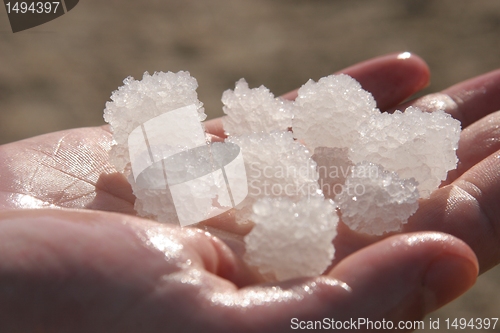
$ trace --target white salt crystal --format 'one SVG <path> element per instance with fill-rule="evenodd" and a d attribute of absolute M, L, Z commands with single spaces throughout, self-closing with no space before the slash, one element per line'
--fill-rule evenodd
<path fill-rule="evenodd" d="M 241 223 L 249 217 L 252 205 L 256 199 L 266 197 L 289 197 L 295 200 L 305 197 L 316 195 L 320 195 L 318 184 L 318 174 L 316 170 L 316 164 L 311 158 L 311 152 L 303 145 L 293 140 L 293 134 L 287 131 L 282 132 L 256 133 L 239 136 L 230 136 L 225 141 L 236 144 L 241 148 L 245 165 L 248 184 L 248 194 L 247 198 L 240 207 L 241 211 L 237 216 Z"/>
<path fill-rule="evenodd" d="M 343 192 L 337 195 L 335 199 L 341 212 L 342 221 L 353 230 L 374 235 L 380 235 L 387 232 L 400 230 L 402 224 L 406 223 L 408 219 L 418 208 L 418 197 L 417 182 L 413 179 L 401 179 L 396 172 L 384 170 L 382 166 L 367 162 L 362 162 L 355 165 L 352 169 L 351 175 L 347 177 Z"/>
<path fill-rule="evenodd" d="M 291 102 L 280 98 L 276 98 L 266 87 L 262 86 L 258 88 L 250 89 L 247 83 L 244 79 L 240 79 L 236 84 L 234 91 L 230 90 L 225 91 L 222 96 L 224 114 L 228 115 L 222 118 L 223 126 L 227 135 L 240 135 L 257 132 L 285 131 L 292 126 L 292 117 Z"/>
<path fill-rule="evenodd" d="M 195 105 L 201 122 L 206 118 L 202 104 L 198 99 L 196 91 L 198 85 L 196 80 L 187 72 L 181 71 L 177 73 L 167 72 L 157 72 L 152 75 L 146 72 L 140 82 L 130 77 L 124 80 L 124 84 L 111 94 L 111 102 L 107 102 L 104 112 L 104 118 L 111 126 L 115 143 L 110 153 L 110 159 L 119 171 L 123 171 L 125 167 L 130 161 L 128 150 L 128 138 L 132 131 L 149 120 L 168 112 L 190 105 Z"/>
<path fill-rule="evenodd" d="M 140 174 L 150 177 L 155 165 L 158 167 L 158 162 L 178 152 L 205 144 L 205 135 L 200 121 L 206 118 L 201 102 L 198 101 L 196 92 L 197 82 L 189 73 L 183 71 L 176 73 L 169 73 L 158 72 L 151 75 L 144 73 L 142 80 L 138 81 L 130 77 L 124 80 L 124 85 L 120 87 L 111 96 L 112 101 L 107 103 L 104 112 L 104 118 L 111 126 L 114 141 L 110 154 L 110 159 L 117 169 L 129 173 L 128 178 L 136 197 L 135 208 L 140 216 L 150 217 L 162 222 L 177 222 L 177 215 L 170 191 L 165 182 L 162 171 L 160 176 L 146 182 L 151 186 L 144 186 L 140 181 L 145 182 L 144 177 L 137 179 Z M 203 197 L 204 192 L 200 186 L 197 197 L 202 203 L 195 200 L 195 204 L 204 204 L 209 207 L 212 199 Z M 148 173 L 142 173 L 148 167 Z"/>
<path fill-rule="evenodd" d="M 446 177 L 448 171 L 456 168 L 457 162 L 456 151 L 460 134 L 460 123 L 443 111 L 425 113 L 416 108 L 410 107 L 405 112 L 381 113 L 376 109 L 374 100 L 370 93 L 364 91 L 356 81 L 346 75 L 333 75 L 321 79 L 316 83 L 311 80 L 300 89 L 294 108 L 293 131 L 296 138 L 302 141 L 311 149 L 318 147 L 350 148 L 349 158 L 355 163 L 368 161 L 382 165 L 388 170 L 397 171 L 401 178 L 415 178 L 419 183 L 419 192 L 422 197 L 428 197 Z"/>
<path fill-rule="evenodd" d="M 343 75 L 331 75 L 320 79 L 317 83 L 310 80 L 300 88 L 293 108 L 294 116 L 292 126 L 295 138 L 305 143 L 307 147 L 313 151 L 317 147 L 327 147 L 340 148 L 351 147 L 353 143 L 359 141 L 359 133 L 358 128 L 360 123 L 371 115 L 377 113 L 375 100 L 371 94 L 363 89 L 359 83 L 349 76 Z"/>
<path fill-rule="evenodd" d="M 259 272 L 269 279 L 284 280 L 304 276 L 314 276 L 323 273 L 330 264 L 334 256 L 334 249 L 332 242 L 337 233 L 336 229 L 339 220 L 333 202 L 319 197 L 305 198 L 295 203 L 288 198 L 267 198 L 261 199 L 254 204 L 252 220 L 256 223 L 251 232 L 245 237 L 246 249 L 245 260 L 249 265 L 258 267 Z"/>
<path fill-rule="evenodd" d="M 417 108 L 409 107 L 403 113 L 398 111 L 393 114 L 381 113 L 373 115 L 361 124 L 359 130 L 361 134 L 360 140 L 351 146 L 349 157 L 354 162 L 368 161 L 382 165 L 385 169 L 396 171 L 401 178 L 415 178 L 419 183 L 418 187 L 420 194 L 423 198 L 429 197 L 432 192 L 440 185 L 441 181 L 446 179 L 448 170 L 455 169 L 458 161 L 456 153 L 460 136 L 460 122 L 441 110 L 430 113 L 424 112 Z"/>

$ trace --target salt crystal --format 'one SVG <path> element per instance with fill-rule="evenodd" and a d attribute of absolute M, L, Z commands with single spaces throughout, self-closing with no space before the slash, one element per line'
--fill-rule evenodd
<path fill-rule="evenodd" d="M 197 110 L 200 122 L 206 118 L 202 104 L 198 99 L 196 91 L 198 85 L 196 79 L 190 76 L 188 72 L 181 71 L 177 73 L 167 72 L 157 72 L 151 75 L 145 71 L 142 80 L 138 81 L 130 77 L 124 80 L 124 84 L 111 94 L 111 102 L 107 102 L 104 112 L 104 118 L 111 126 L 115 143 L 110 153 L 110 159 L 119 171 L 123 171 L 130 160 L 128 150 L 128 139 L 132 131 L 149 120 L 168 112 L 193 104 Z"/>
<path fill-rule="evenodd" d="M 430 113 L 424 112 L 417 108 L 410 107 L 404 112 L 397 111 L 393 114 L 385 113 L 374 114 L 364 121 L 359 128 L 361 135 L 360 140 L 351 146 L 349 157 L 355 163 L 368 161 L 382 165 L 385 169 L 396 171 L 401 178 L 415 178 L 419 183 L 418 187 L 420 194 L 423 198 L 429 197 L 431 193 L 435 190 L 446 177 L 449 170 L 455 169 L 458 161 L 456 154 L 460 133 L 460 122 L 441 110 Z"/>
<path fill-rule="evenodd" d="M 250 89 L 247 83 L 244 79 L 240 79 L 236 84 L 234 91 L 228 90 L 223 93 L 222 100 L 224 113 L 228 115 L 222 118 L 223 126 L 227 135 L 239 135 L 257 132 L 285 131 L 292 126 L 292 113 L 291 106 L 292 102 L 279 98 L 275 98 L 273 94 L 266 88 L 262 86 L 258 88 Z"/>
<path fill-rule="evenodd" d="M 220 214 L 232 208 L 243 200 L 247 193 L 245 170 L 239 147 L 231 144 L 216 143 L 208 145 L 201 121 L 206 117 L 196 94 L 197 82 L 186 72 L 175 73 L 155 73 L 152 77 L 146 72 L 141 82 L 129 78 L 124 81 L 125 85 L 112 94 L 112 102 L 107 103 L 104 117 L 112 125 L 114 144 L 109 157 L 118 169 L 126 171 L 136 199 L 135 208 L 139 215 L 149 217 L 162 222 L 179 222 L 181 226 L 193 224 Z"/>
<path fill-rule="evenodd" d="M 346 180 L 343 191 L 334 198 L 337 203 L 341 212 L 342 221 L 352 229 L 364 233 L 375 235 L 380 235 L 386 232 L 396 231 L 400 230 L 401 225 L 407 222 L 408 218 L 417 211 L 419 194 L 417 188 L 417 182 L 413 179 L 401 179 L 396 172 L 385 170 L 382 166 L 367 162 L 362 162 L 355 165 Z"/>
<path fill-rule="evenodd" d="M 282 280 L 305 276 L 315 276 L 324 272 L 331 263 L 334 256 L 334 248 L 332 242 L 337 233 L 338 218 L 333 203 L 320 197 L 304 198 L 297 202 L 284 198 L 262 198 L 254 204 L 252 219 L 255 225 L 251 232 L 245 236 L 246 252 L 244 259 L 249 265 L 258 267 L 259 272 L 269 279 L 275 279 Z"/>
<path fill-rule="evenodd" d="M 358 82 L 349 76 L 343 75 L 332 75 L 322 78 L 317 82 L 310 80 L 300 88 L 293 109 L 294 117 L 292 125 L 294 136 L 305 143 L 307 147 L 313 151 L 317 147 L 325 147 L 342 148 L 351 147 L 354 143 L 359 141 L 360 134 L 358 128 L 361 123 L 371 115 L 378 112 L 374 98 L 370 93 L 364 90 Z"/>
<path fill-rule="evenodd" d="M 303 145 L 293 140 L 293 134 L 287 131 L 282 132 L 256 133 L 239 136 L 229 136 L 226 141 L 237 145 L 241 148 L 245 164 L 248 184 L 248 196 L 242 203 L 238 217 L 241 223 L 247 220 L 250 214 L 252 204 L 259 198 L 284 196 L 297 200 L 301 198 L 320 194 L 318 183 L 318 174 L 316 170 L 316 164 L 311 158 L 311 152 Z"/>

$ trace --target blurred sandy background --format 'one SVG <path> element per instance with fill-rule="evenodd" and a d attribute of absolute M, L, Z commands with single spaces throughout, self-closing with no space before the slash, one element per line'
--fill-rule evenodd
<path fill-rule="evenodd" d="M 211 118 L 222 114 L 220 96 L 225 89 L 233 88 L 236 80 L 244 76 L 252 87 L 263 84 L 279 95 L 299 86 L 309 78 L 315 79 L 362 60 L 391 52 L 410 51 L 424 57 L 432 70 L 432 84 L 425 92 L 437 91 L 457 82 L 500 67 L 500 0 L 457 1 L 453 0 L 384 0 L 375 1 L 295 0 L 152 0 L 148 1 L 112 0 L 105 1 L 82 0 L 74 9 L 62 17 L 39 27 L 12 34 L 4 8 L 0 12 L 0 144 L 44 133 L 68 128 L 103 124 L 102 110 L 111 93 L 130 75 L 140 79 L 143 72 L 189 70 L 199 81 L 199 96 Z M 458 300 L 430 316 L 444 319 L 448 317 L 500 317 L 500 268 L 483 275 L 474 289 Z"/>

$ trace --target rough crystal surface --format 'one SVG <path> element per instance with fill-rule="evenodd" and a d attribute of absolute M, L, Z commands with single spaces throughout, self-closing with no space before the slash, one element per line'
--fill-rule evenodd
<path fill-rule="evenodd" d="M 135 208 L 140 216 L 150 217 L 162 222 L 172 222 L 177 220 L 176 213 L 168 188 L 145 188 L 137 183 L 131 172 L 129 150 L 133 148 L 129 146 L 131 133 L 146 124 L 152 119 L 193 104 L 198 114 L 196 121 L 200 121 L 206 118 L 201 102 L 197 98 L 196 89 L 198 85 L 196 80 L 187 72 L 182 71 L 177 73 L 167 72 L 168 73 L 158 72 L 151 75 L 146 72 L 140 81 L 130 77 L 124 80 L 124 85 L 120 87 L 111 96 L 112 101 L 107 103 L 104 112 L 104 118 L 112 127 L 114 143 L 110 152 L 110 161 L 120 171 L 126 174 L 136 197 Z M 193 138 L 192 133 L 172 132 L 168 135 L 178 135 L 172 141 L 180 143 L 188 149 L 203 143 L 204 138 Z M 165 151 L 166 147 L 161 146 L 162 141 L 153 146 L 152 141 L 155 137 L 149 137 L 150 152 L 155 159 L 160 159 L 154 151 Z M 161 129 L 153 129 L 149 133 L 163 134 Z M 184 124 L 182 118 L 175 116 L 177 122 Z M 141 136 L 143 131 L 138 131 Z M 206 198 L 201 200 L 210 200 Z"/>
<path fill-rule="evenodd" d="M 347 177 L 344 190 L 334 198 L 340 209 L 343 222 L 353 230 L 369 234 L 380 235 L 386 232 L 397 231 L 417 209 L 419 194 L 417 188 L 417 182 L 413 179 L 401 179 L 396 172 L 385 170 L 382 166 L 367 162 L 361 162 L 352 167 L 351 174 Z"/>
<path fill-rule="evenodd" d="M 305 197 L 316 195 L 320 195 L 318 183 L 318 174 L 316 170 L 316 164 L 311 158 L 311 152 L 304 146 L 293 139 L 292 133 L 285 131 L 266 133 L 254 133 L 246 135 L 228 137 L 225 141 L 237 144 L 241 149 L 245 163 L 248 186 L 248 195 L 238 213 L 238 219 L 242 222 L 249 218 L 251 206 L 258 198 L 269 197 L 289 197 L 295 200 Z"/>
<path fill-rule="evenodd" d="M 332 75 L 322 78 L 317 82 L 310 80 L 299 89 L 293 110 L 294 116 L 292 126 L 295 138 L 304 142 L 313 152 L 316 147 L 329 147 L 340 148 L 351 147 L 353 143 L 358 142 L 360 134 L 358 130 L 359 125 L 369 116 L 378 112 L 374 98 L 370 93 L 364 90 L 358 82 L 349 76 L 341 74 L 342 75 Z"/>
<path fill-rule="evenodd" d="M 285 131 L 292 126 L 292 102 L 280 98 L 276 98 L 268 89 L 263 86 L 256 88 L 250 89 L 247 82 L 241 78 L 236 84 L 234 91 L 229 89 L 223 93 L 222 99 L 224 112 L 227 116 L 222 118 L 223 126 L 227 135 L 240 135 L 257 132 Z"/>
<path fill-rule="evenodd" d="M 202 104 L 198 99 L 196 91 L 198 85 L 196 79 L 190 76 L 188 72 L 181 71 L 177 73 L 167 72 L 157 72 L 152 75 L 146 72 L 141 80 L 136 80 L 131 77 L 126 78 L 123 85 L 111 94 L 111 101 L 106 103 L 106 107 L 104 111 L 104 118 L 111 126 L 115 142 L 110 153 L 110 159 L 119 171 L 123 171 L 125 167 L 130 161 L 127 141 L 130 134 L 136 128 L 152 118 L 188 105 L 194 104 L 198 110 L 200 122 L 206 118 Z"/>
<path fill-rule="evenodd" d="M 252 219 L 255 225 L 251 232 L 245 237 L 246 249 L 245 260 L 249 265 L 258 267 L 259 272 L 269 279 L 284 280 L 304 276 L 313 276 L 323 273 L 330 264 L 334 256 L 334 248 L 331 242 L 337 233 L 336 228 L 339 220 L 332 201 L 317 197 L 304 198 L 297 202 L 294 202 L 288 198 L 262 198 L 254 204 Z"/>
<path fill-rule="evenodd" d="M 397 111 L 393 114 L 381 113 L 373 115 L 364 121 L 359 128 L 361 135 L 359 142 L 351 146 L 349 157 L 354 163 L 368 161 L 382 165 L 385 169 L 396 171 L 401 178 L 415 178 L 419 183 L 418 187 L 420 194 L 424 198 L 430 196 L 431 192 L 438 188 L 442 180 L 445 180 L 449 170 L 455 169 L 458 161 L 456 154 L 460 132 L 460 122 L 441 110 L 430 113 L 424 112 L 417 108 L 410 107 L 404 112 Z"/>

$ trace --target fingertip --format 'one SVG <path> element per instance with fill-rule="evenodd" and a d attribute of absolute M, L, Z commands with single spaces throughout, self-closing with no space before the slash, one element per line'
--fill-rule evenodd
<path fill-rule="evenodd" d="M 424 303 L 426 307 L 424 311 L 428 313 L 433 311 L 448 303 L 465 292 L 474 285 L 478 274 L 478 269 L 477 260 L 473 259 L 468 256 L 455 255 L 451 254 L 447 254 L 441 256 L 430 263 L 428 267 L 423 280 L 423 284 L 425 289 L 424 294 Z"/>
<path fill-rule="evenodd" d="M 344 69 L 334 74 L 346 74 L 354 78 L 360 83 L 363 88 L 371 93 L 377 102 L 377 106 L 383 110 L 393 107 L 400 103 L 412 95 L 428 86 L 430 82 L 430 70 L 426 62 L 420 57 L 410 52 L 400 52 L 381 56 L 367 60 Z M 294 100 L 297 96 L 297 89 L 281 96 L 289 100 Z"/>
<path fill-rule="evenodd" d="M 386 318 L 399 319 L 418 318 L 440 307 L 459 296 L 474 284 L 478 271 L 478 263 L 474 252 L 462 241 L 450 235 L 434 232 L 420 232 L 422 233 L 403 234 L 392 236 L 354 253 L 343 260 L 329 272 L 328 276 L 344 282 L 352 289 L 352 298 L 350 302 L 355 303 L 363 300 L 363 306 L 359 308 L 360 314 L 372 315 L 378 318 Z M 386 300 L 382 306 L 381 300 Z"/>
<path fill-rule="evenodd" d="M 400 52 L 386 55 L 369 60 L 347 68 L 341 72 L 349 75 L 357 79 L 361 84 L 364 89 L 372 93 L 380 109 L 385 110 L 395 106 L 414 94 L 428 86 L 430 82 L 430 70 L 426 62 L 420 57 L 410 52 Z"/>
<path fill-rule="evenodd" d="M 429 67 L 425 60 L 419 56 L 409 52 L 403 52 L 396 56 L 397 59 L 402 65 L 406 66 L 410 69 L 414 70 L 416 75 L 413 79 L 415 83 L 416 92 L 425 88 L 430 85 L 431 72 Z"/>

